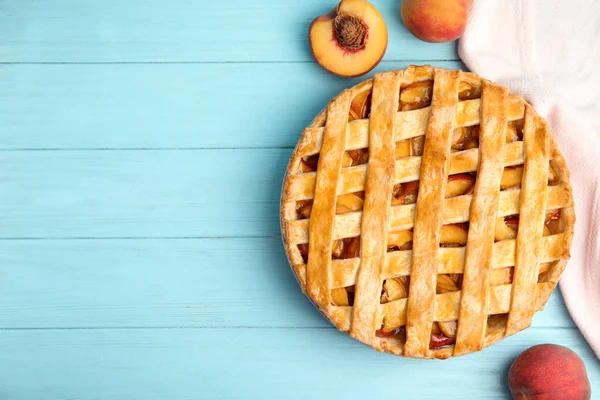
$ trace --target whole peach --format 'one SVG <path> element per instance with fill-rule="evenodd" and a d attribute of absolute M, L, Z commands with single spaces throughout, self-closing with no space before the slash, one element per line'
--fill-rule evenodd
<path fill-rule="evenodd" d="M 400 9 L 403 22 L 407 29 L 415 36 L 423 41 L 432 42 L 444 42 L 456 40 L 463 34 L 468 20 L 472 0 L 403 0 Z"/>
<path fill-rule="evenodd" d="M 591 389 L 584 363 L 576 353 L 565 347 L 552 344 L 541 344 L 529 348 L 517 357 L 510 368 L 508 378 L 510 389 L 514 399 L 549 400 L 589 400 L 591 396 Z"/>

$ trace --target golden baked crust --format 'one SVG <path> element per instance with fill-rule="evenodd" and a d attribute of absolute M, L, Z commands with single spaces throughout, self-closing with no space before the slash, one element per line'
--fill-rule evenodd
<path fill-rule="evenodd" d="M 534 313 L 544 306 L 567 263 L 575 220 L 568 168 L 542 118 L 518 95 L 510 95 L 506 89 L 470 73 L 440 69 L 429 66 L 410 66 L 405 70 L 382 73 L 338 94 L 304 131 L 288 165 L 281 198 L 281 228 L 287 256 L 303 291 L 336 327 L 377 350 L 410 357 L 445 358 L 477 351 L 529 326 Z"/>

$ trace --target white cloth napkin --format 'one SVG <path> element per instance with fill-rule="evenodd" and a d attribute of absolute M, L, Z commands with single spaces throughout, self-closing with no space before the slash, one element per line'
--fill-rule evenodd
<path fill-rule="evenodd" d="M 476 0 L 473 5 L 467 29 L 459 43 L 459 55 L 470 70 L 486 78 L 503 84 L 529 101 L 548 122 L 571 171 L 571 181 L 574 189 L 575 209 L 577 219 L 570 260 L 559 285 L 571 316 L 595 352 L 600 358 L 600 210 L 600 88 L 600 0 Z"/>

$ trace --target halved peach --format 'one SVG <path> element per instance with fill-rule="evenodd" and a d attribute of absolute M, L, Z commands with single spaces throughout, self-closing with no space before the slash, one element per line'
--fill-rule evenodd
<path fill-rule="evenodd" d="M 472 193 L 474 189 L 475 183 L 475 177 L 469 174 L 456 174 L 448 176 L 448 181 L 446 185 L 445 192 L 445 198 L 449 198 Z"/>
<path fill-rule="evenodd" d="M 521 186 L 523 172 L 524 166 L 516 166 L 514 167 L 506 167 L 503 172 L 500 185 L 502 190 L 512 188 L 517 188 Z"/>
<path fill-rule="evenodd" d="M 325 69 L 334 74 L 346 77 L 353 77 L 362 75 L 368 72 L 378 64 L 386 51 L 388 39 L 388 33 L 383 17 L 375 7 L 365 0 L 343 0 L 330 13 L 316 18 L 312 23 L 309 29 L 309 40 L 313 54 L 317 62 Z"/>
<path fill-rule="evenodd" d="M 466 245 L 467 241 L 468 233 L 467 227 L 462 224 L 451 224 L 442 226 L 441 231 L 440 243 L 441 247 L 458 247 Z"/>

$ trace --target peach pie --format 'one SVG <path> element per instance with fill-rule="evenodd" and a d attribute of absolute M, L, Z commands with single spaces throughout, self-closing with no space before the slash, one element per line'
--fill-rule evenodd
<path fill-rule="evenodd" d="M 405 70 L 381 73 L 337 95 L 304 131 L 288 165 L 281 200 L 282 233 L 288 258 L 303 291 L 338 329 L 377 350 L 415 358 L 446 358 L 477 351 L 530 326 L 534 313 L 543 308 L 567 263 L 575 220 L 569 171 L 543 119 L 521 97 L 472 73 L 412 65 Z"/>

